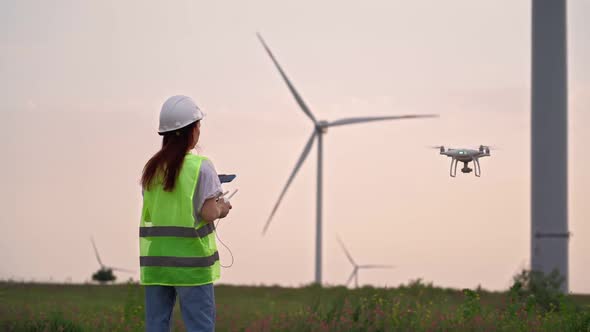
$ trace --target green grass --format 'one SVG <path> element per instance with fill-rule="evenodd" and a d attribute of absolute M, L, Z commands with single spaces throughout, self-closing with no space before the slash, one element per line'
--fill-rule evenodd
<path fill-rule="evenodd" d="M 217 331 L 481 331 L 590 331 L 590 295 L 570 295 L 563 298 L 559 307 L 547 311 L 536 305 L 533 297 L 517 298 L 512 293 L 444 289 L 416 282 L 406 286 L 385 289 L 366 287 L 352 290 L 341 287 L 329 287 L 323 288 L 312 286 L 297 288 L 233 286 L 222 285 L 216 286 Z M 143 288 L 135 284 L 121 285 L 66 285 L 18 283 L 4 282 L 0 284 L 0 331 L 143 331 Z M 178 304 L 174 313 L 174 331 L 184 330 Z"/>

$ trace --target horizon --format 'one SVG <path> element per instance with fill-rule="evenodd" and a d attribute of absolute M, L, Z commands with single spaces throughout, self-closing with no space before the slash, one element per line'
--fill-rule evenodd
<path fill-rule="evenodd" d="M 172 94 L 191 95 L 205 114 L 198 150 L 212 159 L 218 173 L 237 173 L 237 177 L 225 190 L 241 189 L 232 200 L 234 207 L 229 217 L 219 223 L 219 238 L 229 246 L 236 260 L 233 268 L 223 269 L 220 284 L 278 283 L 282 286 L 310 283 L 314 272 L 316 146 L 288 190 L 265 237 L 259 235 L 313 127 L 296 103 L 256 37 L 259 30 L 294 85 L 317 118 L 333 120 L 346 117 L 438 113 L 439 119 L 393 121 L 330 129 L 324 139 L 324 204 L 323 271 L 325 283 L 344 283 L 352 268 L 334 237 L 339 234 L 358 264 L 394 264 L 396 270 L 363 272 L 359 284 L 392 287 L 419 278 L 441 287 L 507 290 L 513 275 L 530 265 L 530 3 L 504 0 L 491 3 L 421 1 L 401 4 L 374 0 L 362 5 L 330 3 L 301 2 L 281 5 L 261 0 L 245 4 L 215 4 L 185 1 L 163 4 L 107 1 L 89 4 L 63 0 L 51 4 L 21 1 L 5 4 L 0 16 L 0 110 L 4 127 L 0 145 L 6 156 L 0 168 L 3 240 L 0 244 L 0 278 L 88 280 L 98 267 L 89 238 L 93 235 L 104 263 L 139 271 L 137 230 L 141 204 L 139 176 L 144 163 L 158 149 L 157 120 L 162 102 Z M 590 208 L 584 199 L 590 195 L 590 158 L 583 153 L 590 136 L 590 20 L 590 2 L 568 1 L 569 144 L 568 148 L 570 256 L 569 284 L 571 293 L 590 294 Z M 426 146 L 476 147 L 482 144 L 500 147 L 481 162 L 482 177 L 460 173 L 455 179 L 448 176 L 449 160 Z M 222 264 L 229 263 L 229 252 L 218 243 Z"/>

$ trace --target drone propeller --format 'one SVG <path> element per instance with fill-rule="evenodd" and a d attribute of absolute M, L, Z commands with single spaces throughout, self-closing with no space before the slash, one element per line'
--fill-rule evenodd
<path fill-rule="evenodd" d="M 439 146 L 428 146 L 428 148 L 440 150 L 441 153 L 445 152 L 445 147 L 441 145 Z"/>
<path fill-rule="evenodd" d="M 497 150 L 500 149 L 496 146 L 484 145 L 480 145 L 480 148 L 486 148 L 490 150 Z"/>
<path fill-rule="evenodd" d="M 479 147 L 479 151 L 489 155 L 491 150 L 498 150 L 498 148 L 494 146 L 480 145 Z"/>

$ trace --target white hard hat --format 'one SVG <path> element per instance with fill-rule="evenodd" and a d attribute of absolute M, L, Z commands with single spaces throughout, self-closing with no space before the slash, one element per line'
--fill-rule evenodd
<path fill-rule="evenodd" d="M 204 114 L 198 107 L 194 101 L 189 97 L 181 95 L 177 95 L 169 98 L 164 102 L 160 113 L 159 128 L 158 133 L 162 134 L 182 128 L 192 123 L 203 119 Z"/>

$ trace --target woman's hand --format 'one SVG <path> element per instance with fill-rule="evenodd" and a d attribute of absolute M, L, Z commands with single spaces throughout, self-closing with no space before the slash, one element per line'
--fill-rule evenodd
<path fill-rule="evenodd" d="M 232 207 L 232 206 L 230 202 L 225 200 L 224 198 L 220 198 L 217 202 L 220 210 L 220 214 L 219 218 L 225 218 L 228 214 L 230 209 L 231 211 Z"/>
<path fill-rule="evenodd" d="M 204 203 L 200 214 L 201 218 L 207 222 L 212 222 L 218 219 L 226 217 L 232 207 L 230 203 L 225 201 L 225 199 L 221 197 L 219 198 L 214 197 L 207 200 Z"/>

